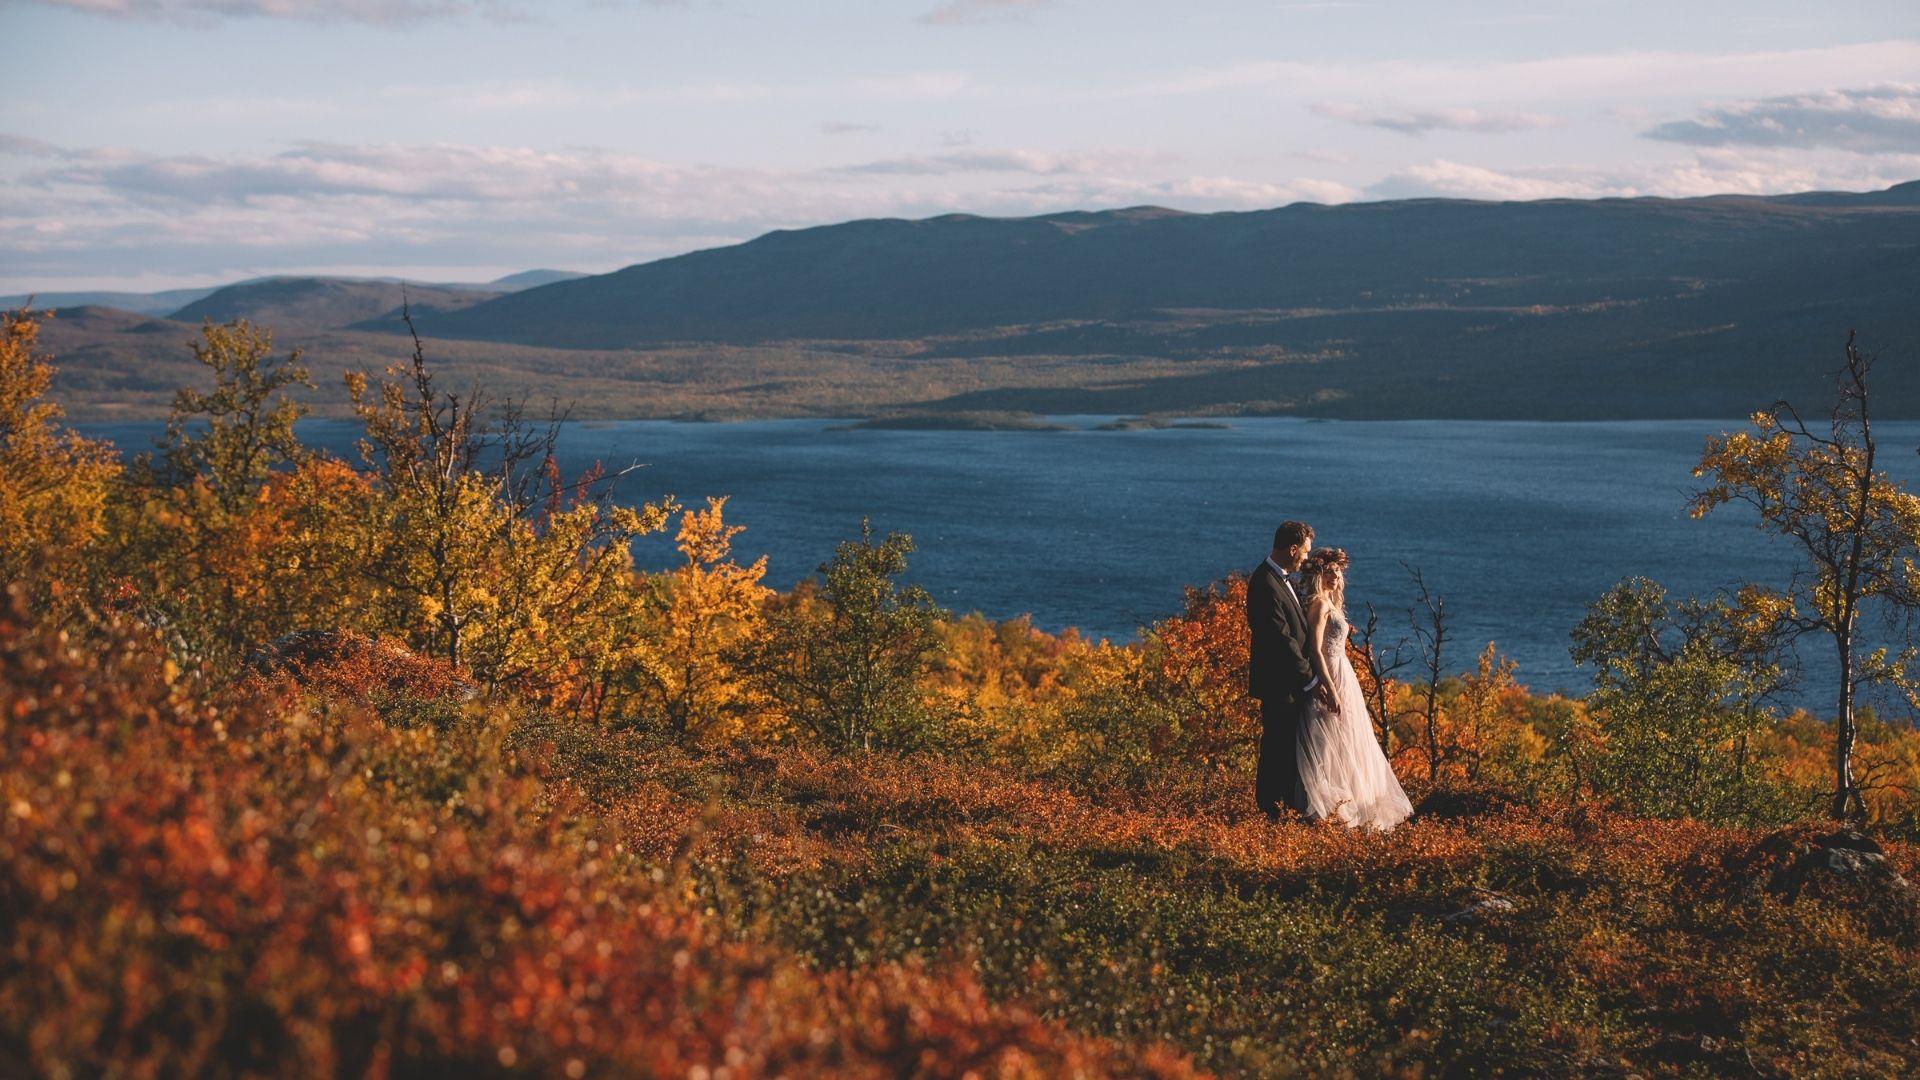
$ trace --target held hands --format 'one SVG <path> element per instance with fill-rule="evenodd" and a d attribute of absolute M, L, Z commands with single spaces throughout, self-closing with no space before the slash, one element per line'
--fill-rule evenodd
<path fill-rule="evenodd" d="M 1339 711 L 1339 702 L 1331 686 L 1327 681 L 1323 680 L 1313 691 L 1315 697 L 1329 712 L 1337 715 Z"/>

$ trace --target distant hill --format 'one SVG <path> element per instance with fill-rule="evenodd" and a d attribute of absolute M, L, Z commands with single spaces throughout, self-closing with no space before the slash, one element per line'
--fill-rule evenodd
<path fill-rule="evenodd" d="M 109 291 L 54 292 L 0 296 L 0 310 L 17 310 L 30 304 L 37 310 L 101 306 L 147 315 L 166 315 L 215 291 L 213 287 L 170 290 L 152 293 L 115 292 Z"/>
<path fill-rule="evenodd" d="M 427 314 L 457 310 L 499 295 L 492 292 L 374 280 L 288 277 L 224 287 L 171 313 L 173 320 L 196 323 L 208 318 L 218 323 L 243 318 L 280 329 L 331 329 L 367 323 L 398 329 L 398 313 L 404 299 L 416 313 Z"/>
<path fill-rule="evenodd" d="M 160 317 L 100 305 L 82 305 L 52 309 L 54 317 L 45 324 L 43 339 L 58 342 L 70 337 L 90 337 L 106 334 L 195 336 L 197 328 L 191 325 Z"/>
<path fill-rule="evenodd" d="M 1912 253 L 1920 243 L 1920 181 L 1882 193 L 1501 203 L 1433 199 L 1331 206 L 1304 204 L 1250 213 L 1191 214 L 1153 208 L 1008 219 L 953 215 L 924 220 L 871 220 L 793 231 L 500 297 L 444 321 L 442 334 L 565 347 L 628 347 L 673 341 L 914 338 L 1056 322 L 1272 318 L 1337 313 L 1352 321 L 1411 310 L 1495 311 L 1604 305 L 1639 308 L 1684 299 L 1689 311 L 1785 290 L 1840 300 L 1878 275 L 1882 259 Z"/>
<path fill-rule="evenodd" d="M 751 346 L 791 343 L 926 357 L 1135 358 L 1207 362 L 1142 385 L 1089 386 L 1082 371 L 1049 388 L 990 386 L 921 403 L 935 412 L 991 410 L 1116 413 L 1138 410 L 1298 412 L 1326 415 L 1608 416 L 1737 414 L 1776 395 L 1817 390 L 1808 375 L 1850 326 L 1879 348 L 1920 349 L 1920 181 L 1873 193 L 1811 193 L 1769 198 L 1551 200 L 1515 203 L 1428 199 L 1198 215 L 1151 207 L 1009 219 L 954 215 L 922 220 L 871 220 L 793 231 L 502 296 L 439 318 L 436 335 L 562 349 L 643 349 L 698 342 Z M 1920 378 L 1912 364 L 1883 367 L 1888 400 L 1920 414 Z"/>
<path fill-rule="evenodd" d="M 504 276 L 494 280 L 488 284 L 500 291 L 513 291 L 582 278 L 590 275 L 578 272 L 548 269 L 534 269 Z"/>
<path fill-rule="evenodd" d="M 1007 219 L 952 215 L 923 220 L 870 220 L 771 234 L 740 244 L 494 295 L 409 286 L 429 349 L 474 377 L 579 403 L 578 416 L 878 416 L 903 419 L 1041 413 L 1592 419 L 1741 416 L 1778 398 L 1823 402 L 1847 330 L 1884 357 L 1877 379 L 1880 416 L 1920 416 L 1920 181 L 1873 193 L 1817 192 L 1766 198 L 1552 200 L 1510 203 L 1430 199 L 1203 214 L 1148 208 Z M 178 310 L 177 319 L 245 315 L 273 324 L 322 368 L 400 356 L 397 284 L 300 279 L 228 288 Z M 98 367 L 143 371 L 160 336 L 125 329 L 75 337 Z M 150 408 L 151 394 L 121 400 L 104 393 L 83 402 L 89 409 Z"/>
<path fill-rule="evenodd" d="M 170 315 L 221 290 L 237 286 L 253 286 L 284 280 L 327 281 L 349 283 L 399 283 L 402 279 L 389 277 L 272 276 L 247 279 L 229 285 L 178 289 L 147 293 L 111 291 L 76 291 L 0 296 L 0 309 L 11 310 L 26 306 L 29 301 L 39 310 L 100 306 L 149 315 Z M 428 283 L 416 287 L 495 294 L 588 276 L 577 272 L 547 269 L 535 269 L 507 275 L 489 282 L 461 283 Z"/>

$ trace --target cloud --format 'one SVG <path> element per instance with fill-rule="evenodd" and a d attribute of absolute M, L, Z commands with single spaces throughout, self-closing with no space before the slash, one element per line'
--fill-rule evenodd
<path fill-rule="evenodd" d="M 1437 130 L 1494 134 L 1536 130 L 1560 125 L 1563 121 L 1542 114 L 1522 112 L 1487 112 L 1470 108 L 1453 108 L 1384 112 L 1344 103 L 1320 102 L 1309 106 L 1316 114 L 1359 126 L 1374 127 L 1416 137 Z"/>
<path fill-rule="evenodd" d="M 675 164 L 592 146 L 552 149 L 441 143 L 412 145 L 305 142 L 269 154 L 154 154 L 114 148 L 65 147 L 23 135 L 0 137 L 0 261 L 10 272 L 0 286 L 33 289 L 142 271 L 185 279 L 245 268 L 248 275 L 295 267 L 566 265 L 602 269 L 752 238 L 768 231 L 878 216 L 921 217 L 954 212 L 1013 215 L 1155 203 L 1196 210 L 1256 208 L 1301 200 L 1344 201 L 1359 193 L 1346 185 L 1311 179 L 1289 181 L 1178 172 L 1165 157 L 1120 149 L 1057 155 L 1022 149 L 977 150 L 840 167 L 784 169 Z"/>
<path fill-rule="evenodd" d="M 1507 172 L 1441 159 L 1429 163 L 1413 165 L 1396 171 L 1366 188 L 1368 196 L 1387 199 L 1437 197 L 1501 200 L 1527 200 L 1562 197 L 1576 197 L 1593 193 L 1593 178 L 1545 173 Z"/>
<path fill-rule="evenodd" d="M 1618 197 L 1692 197 L 1729 194 L 1758 196 L 1815 190 L 1880 190 L 1920 175 L 1920 155 L 1809 159 L 1799 154 L 1706 149 L 1687 161 L 1640 163 L 1607 168 L 1565 167 L 1501 170 L 1442 159 L 1398 169 L 1364 189 L 1367 197 L 1385 199 L 1436 197 L 1499 200 Z"/>
<path fill-rule="evenodd" d="M 1136 92 L 1148 96 L 1180 96 L 1262 89 L 1289 96 L 1306 87 L 1323 100 L 1384 99 L 1388 100 L 1502 102 L 1523 94 L 1529 103 L 1589 107 L 1596 101 L 1622 103 L 1664 98 L 1757 97 L 1777 92 L 1784 71 L 1803 85 L 1854 85 L 1909 81 L 1920 66 L 1920 40 L 1896 39 L 1817 48 L 1726 53 L 1677 51 L 1603 53 L 1493 62 L 1446 62 L 1419 60 L 1352 62 L 1266 61 L 1218 65 L 1143 81 Z"/>
<path fill-rule="evenodd" d="M 1039 175 L 1083 175 L 1132 169 L 1157 159 L 1158 155 L 1119 151 L 1084 154 L 1055 154 L 1026 150 L 1002 150 L 998 151 L 962 151 L 938 155 L 886 159 L 841 167 L 840 171 L 852 174 L 909 176 L 940 176 L 965 173 L 1023 173 Z"/>
<path fill-rule="evenodd" d="M 109 17 L 200 22 L 229 18 L 258 18 L 326 22 L 351 22 L 387 26 L 480 14 L 498 18 L 512 17 L 518 13 L 517 6 L 504 0 L 25 0 L 44 6 Z"/>
<path fill-rule="evenodd" d="M 919 21 L 935 25 L 966 25 L 988 22 L 1025 20 L 1034 10 L 1054 6 L 1056 0 L 947 0 L 919 17 Z"/>
<path fill-rule="evenodd" d="M 824 121 L 819 126 L 821 133 L 829 135 L 844 135 L 876 132 L 880 130 L 879 126 L 874 124 L 839 121 Z"/>
<path fill-rule="evenodd" d="M 1196 175 L 1163 179 L 1139 179 L 1108 177 L 1050 179 L 1041 184 L 998 191 L 986 212 L 1005 214 L 1038 214 L 1070 209 L 1093 209 L 1148 205 L 1161 205 L 1194 212 L 1261 209 L 1301 202 L 1340 203 L 1359 198 L 1359 189 L 1334 181 L 1307 179 L 1273 182 L 1226 176 Z M 955 208 L 983 212 L 982 207 L 963 205 Z"/>
<path fill-rule="evenodd" d="M 1508 199 L 1879 189 L 1920 174 L 1920 154 L 1864 154 L 1763 147 L 1700 147 L 1681 159 L 1605 167 L 1513 168 L 1440 157 L 1393 169 L 1372 184 L 1273 174 L 1255 159 L 1220 173 L 1189 167 L 1182 158 L 1121 148 L 1061 152 L 985 147 L 818 167 L 777 168 L 673 163 L 599 147 L 301 142 L 267 153 L 159 154 L 114 147 L 72 147 L 24 135 L 0 135 L 0 265 L 9 269 L 0 291 L 22 291 L 144 272 L 186 280 L 245 268 L 245 276 L 296 267 L 565 265 L 598 270 L 748 239 L 768 231 L 879 216 L 921 217 L 954 212 L 1013 215 L 1152 204 L 1193 211 L 1254 209 L 1291 203 L 1433 196 Z"/>
<path fill-rule="evenodd" d="M 1323 149 L 1311 148 L 1310 149 L 1291 151 L 1289 156 L 1324 164 L 1339 165 L 1346 165 L 1352 163 L 1352 158 L 1350 154 L 1342 152 Z"/>
<path fill-rule="evenodd" d="M 1920 154 L 1920 85 L 1891 83 L 1859 89 L 1830 90 L 1764 98 L 1713 106 L 1694 119 L 1659 124 L 1643 133 L 1650 138 L 1690 145 L 1713 147 L 1738 146 L 1838 149 L 1863 154 Z"/>
<path fill-rule="evenodd" d="M 29 137 L 0 133 L 0 155 L 40 158 L 62 158 L 67 154 L 61 147 L 47 141 Z"/>

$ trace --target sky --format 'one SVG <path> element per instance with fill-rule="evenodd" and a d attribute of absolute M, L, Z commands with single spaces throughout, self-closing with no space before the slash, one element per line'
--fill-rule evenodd
<path fill-rule="evenodd" d="M 1920 4 L 1912 0 L 1445 0 L 1292 3 L 1284 0 L 84 0 L 0 0 L 8 57 L 0 76 L 0 293 L 205 286 L 269 273 L 391 275 L 429 281 L 479 281 L 535 267 L 597 272 L 792 228 L 870 217 L 1030 214 L 1151 204 L 1201 212 L 1426 196 L 1500 199 L 1872 190 L 1920 177 Z"/>

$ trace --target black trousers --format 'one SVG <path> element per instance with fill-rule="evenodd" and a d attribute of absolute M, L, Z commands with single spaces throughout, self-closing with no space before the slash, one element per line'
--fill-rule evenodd
<path fill-rule="evenodd" d="M 1299 736 L 1307 698 L 1303 695 L 1282 695 L 1261 701 L 1262 730 L 1255 782 L 1256 803 L 1264 814 L 1277 818 L 1283 805 L 1301 810 L 1305 801 L 1299 778 L 1298 751 Z"/>

